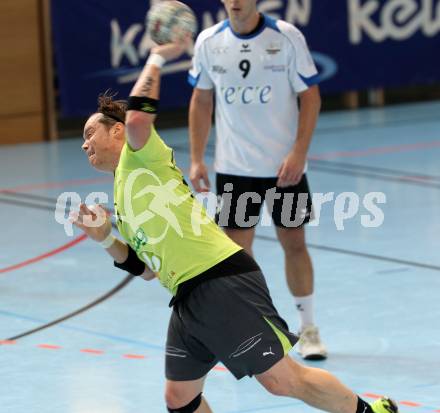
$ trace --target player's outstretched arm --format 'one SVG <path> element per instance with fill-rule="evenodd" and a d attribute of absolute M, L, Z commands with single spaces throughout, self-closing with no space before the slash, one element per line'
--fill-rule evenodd
<path fill-rule="evenodd" d="M 210 132 L 213 109 L 213 89 L 203 89 L 195 88 L 192 95 L 189 113 L 189 131 L 191 154 L 190 180 L 194 188 L 198 192 L 204 192 L 209 191 L 210 185 L 207 168 L 204 162 L 204 155 Z"/>
<path fill-rule="evenodd" d="M 141 73 L 130 94 L 128 102 L 128 108 L 126 116 L 126 130 L 128 143 L 132 149 L 137 150 L 142 148 L 146 143 L 150 135 L 152 125 L 156 116 L 160 92 L 160 78 L 161 68 L 167 61 L 176 59 L 184 53 L 189 47 L 191 40 L 190 35 L 177 43 L 171 43 L 159 46 L 153 48 L 149 57 Z"/>

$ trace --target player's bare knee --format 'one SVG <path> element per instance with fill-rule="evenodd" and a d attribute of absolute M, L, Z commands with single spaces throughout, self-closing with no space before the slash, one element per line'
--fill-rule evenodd
<path fill-rule="evenodd" d="M 279 228 L 277 230 L 277 234 L 284 251 L 288 255 L 293 256 L 297 256 L 303 254 L 307 252 L 307 248 L 304 235 L 302 229 L 289 229 Z"/>
<path fill-rule="evenodd" d="M 307 253 L 307 248 L 305 243 L 294 243 L 293 242 L 284 246 L 284 250 L 286 254 L 286 255 L 295 257 L 300 256 L 301 256 L 306 253 Z"/>
<path fill-rule="evenodd" d="M 166 387 L 165 394 L 165 401 L 168 408 L 173 409 L 178 409 L 183 406 L 189 403 L 188 402 L 192 400 L 194 395 L 190 395 L 188 391 L 179 385 L 175 385 L 169 382 Z"/>
<path fill-rule="evenodd" d="M 171 390 L 167 389 L 165 393 L 165 401 L 168 408 L 176 409 L 182 405 L 184 404 L 184 400 L 179 397 L 180 395 L 173 390 Z"/>
<path fill-rule="evenodd" d="M 293 238 L 286 240 L 285 238 L 281 243 L 285 254 L 291 256 L 299 256 L 304 254 L 307 253 L 307 246 L 304 240 L 298 237 L 291 237 Z"/>

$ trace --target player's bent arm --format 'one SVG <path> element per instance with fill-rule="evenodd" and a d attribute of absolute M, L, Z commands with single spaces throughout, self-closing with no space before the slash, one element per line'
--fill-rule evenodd
<path fill-rule="evenodd" d="M 120 263 L 121 263 L 125 262 L 128 256 L 128 245 L 118 239 L 115 238 L 115 241 L 109 247 L 105 249 L 108 254 L 113 258 L 115 262 Z"/>
<path fill-rule="evenodd" d="M 190 33 L 178 42 L 158 46 L 152 49 L 151 53 L 143 69 L 130 94 L 126 116 L 126 131 L 128 142 L 132 149 L 137 150 L 145 146 L 149 137 L 151 132 L 151 128 L 156 116 L 160 90 L 160 76 L 161 68 L 167 61 L 176 59 L 188 49 L 191 41 Z"/>
<path fill-rule="evenodd" d="M 205 150 L 209 136 L 211 126 L 211 122 L 213 110 L 213 89 L 203 89 L 195 88 L 192 95 L 189 112 L 189 129 L 191 153 L 191 161 L 197 163 L 203 161 Z"/>
<path fill-rule="evenodd" d="M 131 148 L 137 150 L 144 147 L 150 135 L 152 125 L 156 116 L 154 109 L 145 101 L 145 108 L 152 112 L 142 111 L 140 107 L 139 110 L 131 110 L 130 107 L 126 114 L 126 137 Z M 131 92 L 129 100 L 133 98 L 143 98 L 152 99 L 158 101 L 160 86 L 160 68 L 153 64 L 147 63 L 143 70 Z"/>
<path fill-rule="evenodd" d="M 125 243 L 116 238 L 112 233 L 111 227 L 112 227 L 108 212 L 100 205 L 86 205 L 81 202 L 78 212 L 72 212 L 70 215 L 70 221 L 84 232 L 88 237 L 101 245 L 114 260 L 114 265 L 134 275 L 138 275 L 147 280 L 155 278 L 156 274 L 150 270 L 146 264 L 137 256 L 136 252 Z"/>
<path fill-rule="evenodd" d="M 314 130 L 316 126 L 321 106 L 321 99 L 318 85 L 314 85 L 303 92 L 299 94 L 300 103 L 300 107 L 298 123 L 297 138 L 294 147 L 294 151 L 299 154 L 306 156 L 310 145 Z"/>
<path fill-rule="evenodd" d="M 151 271 L 145 263 L 139 259 L 135 252 L 126 244 L 118 239 L 115 239 L 113 243 L 106 250 L 109 255 L 114 259 L 114 264 L 115 266 L 132 274 L 140 277 L 146 280 L 152 280 L 158 276 L 152 271 Z"/>

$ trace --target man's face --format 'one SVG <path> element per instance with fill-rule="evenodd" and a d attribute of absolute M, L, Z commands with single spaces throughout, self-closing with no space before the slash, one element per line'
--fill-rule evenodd
<path fill-rule="evenodd" d="M 99 121 L 103 115 L 99 113 L 95 113 L 87 121 L 84 127 L 83 136 L 84 141 L 82 148 L 87 155 L 90 164 L 96 169 L 106 171 L 112 170 L 113 160 L 119 155 L 115 153 L 119 150 L 115 136 L 114 129 L 116 125 L 109 129 L 108 127 Z"/>
<path fill-rule="evenodd" d="M 221 0 L 224 4 L 229 17 L 232 20 L 243 22 L 250 18 L 254 16 L 257 11 L 256 4 L 258 0 Z"/>

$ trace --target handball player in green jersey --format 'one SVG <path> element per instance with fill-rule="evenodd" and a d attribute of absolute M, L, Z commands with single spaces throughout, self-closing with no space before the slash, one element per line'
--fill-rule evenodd
<path fill-rule="evenodd" d="M 109 95 L 100 96 L 98 110 L 88 118 L 84 128 L 82 148 L 88 156 L 89 163 L 96 169 L 114 174 L 114 196 L 118 230 L 125 241 L 117 240 L 111 233 L 111 222 L 102 207 L 81 205 L 79 213 L 72 217 L 72 221 L 92 239 L 102 245 L 118 267 L 148 280 L 156 278 L 171 292 L 173 309 L 169 324 L 166 347 L 166 379 L 165 400 L 169 412 L 205 413 L 212 412 L 202 394 L 206 374 L 221 361 L 237 379 L 247 376 L 254 376 L 266 390 L 276 395 L 296 398 L 321 410 L 337 413 L 396 413 L 398 408 L 390 399 L 382 398 L 369 405 L 326 371 L 301 365 L 287 354 L 299 338 L 292 333 L 273 305 L 264 277 L 255 261 L 240 247 L 226 236 L 194 198 L 174 160 L 172 149 L 167 146 L 153 128 L 159 100 L 161 66 L 167 61 L 174 60 L 186 51 L 190 39 L 180 42 L 154 47 L 127 101 L 116 101 Z"/>

